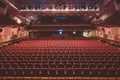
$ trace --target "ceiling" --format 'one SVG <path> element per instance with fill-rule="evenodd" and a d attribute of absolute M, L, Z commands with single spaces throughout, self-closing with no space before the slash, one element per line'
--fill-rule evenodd
<path fill-rule="evenodd" d="M 99 15 L 99 11 L 92 11 L 92 8 L 93 9 L 100 8 L 101 3 L 102 5 L 103 0 L 7 0 L 10 1 L 16 8 L 17 6 L 18 12 L 11 12 L 13 13 L 17 15 L 17 16 L 21 18 L 21 20 L 26 20 L 30 22 L 32 16 L 32 20 L 36 21 L 39 20 L 43 20 L 44 17 L 44 22 L 46 19 L 46 21 L 48 20 L 50 22 L 49 20 L 52 18 L 53 23 L 55 21 L 53 20 L 57 17 L 65 16 L 69 18 L 67 19 L 72 19 L 68 21 L 71 21 L 67 23 L 77 22 L 80 23 L 86 22 L 84 23 L 88 22 L 88 23 L 94 18 L 98 17 Z M 50 11 L 46 12 L 44 9 L 46 8 L 50 8 L 51 10 L 51 6 L 53 8 L 55 7 L 57 9 L 66 9 L 64 8 L 69 7 L 70 10 L 71 8 L 78 9 L 86 9 L 86 8 L 90 9 L 91 11 L 87 10 L 89 11 L 75 11 L 77 10 L 71 11 Z M 35 11 L 20 11 L 27 8 L 29 8 L 31 10 L 34 8 L 37 10 Z M 38 10 L 36 9 L 40 9 L 40 11 L 36 11 Z M 43 12 L 42 10 L 43 9 Z"/>
<path fill-rule="evenodd" d="M 27 6 L 32 7 L 33 6 L 37 7 L 44 6 L 49 6 L 56 5 L 60 6 L 65 5 L 65 6 L 69 5 L 78 6 L 86 6 L 84 5 L 91 6 L 96 6 L 102 1 L 104 0 L 8 0 L 11 2 L 19 9 L 20 9 Z"/>

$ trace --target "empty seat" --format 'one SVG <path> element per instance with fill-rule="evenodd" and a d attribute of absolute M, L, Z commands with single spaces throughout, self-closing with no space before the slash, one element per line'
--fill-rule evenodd
<path fill-rule="evenodd" d="M 55 68 L 53 69 L 57 68 L 57 65 L 56 64 L 52 64 L 48 66 L 51 68 Z"/>
<path fill-rule="evenodd" d="M 49 76 L 52 77 L 56 77 L 57 73 L 56 69 L 50 69 L 49 72 Z"/>
<path fill-rule="evenodd" d="M 21 63 L 19 64 L 19 68 L 25 69 L 24 68 L 26 67 L 25 63 Z"/>
<path fill-rule="evenodd" d="M 22 69 L 17 69 L 16 72 L 16 76 L 20 77 L 18 76 L 24 76 L 24 70 Z"/>
<path fill-rule="evenodd" d="M 30 75 L 36 77 L 37 76 L 41 76 L 41 72 L 40 69 L 33 69 L 32 71 L 32 75 Z"/>
<path fill-rule="evenodd" d="M 34 64 L 30 63 L 28 63 L 27 65 L 26 63 L 26 68 L 29 68 L 33 69 Z"/>
<path fill-rule="evenodd" d="M 81 68 L 89 68 L 88 64 L 85 63 L 81 65 Z"/>
<path fill-rule="evenodd" d="M 108 69 L 107 74 L 108 77 L 115 77 L 119 76 L 119 74 L 117 70 L 113 69 Z"/>
<path fill-rule="evenodd" d="M 98 63 L 97 66 L 97 68 L 104 68 L 104 65 L 102 63 Z"/>
<path fill-rule="evenodd" d="M 59 68 L 63 68 L 64 70 L 65 66 L 64 64 L 60 64 L 55 67 Z"/>
<path fill-rule="evenodd" d="M 18 64 L 17 63 L 13 63 L 12 65 L 11 63 L 11 68 L 17 69 L 18 68 Z"/>
<path fill-rule="evenodd" d="M 114 67 L 110 64 L 105 64 L 104 67 L 107 68 L 111 68 Z"/>
<path fill-rule="evenodd" d="M 73 65 L 71 64 L 66 64 L 66 68 L 73 68 Z"/>
<path fill-rule="evenodd" d="M 75 64 L 74 63 L 73 68 L 80 68 L 80 64 Z"/>
<path fill-rule="evenodd" d="M 7 70 L 7 74 L 5 75 L 10 76 L 16 77 L 14 76 L 16 76 L 16 72 L 15 69 L 11 69 L 13 68 Z"/>
<path fill-rule="evenodd" d="M 96 68 L 96 65 L 94 63 L 90 63 L 89 66 L 89 68 Z"/>
<path fill-rule="evenodd" d="M 73 76 L 73 69 L 67 69 L 66 72 L 66 76 Z"/>
<path fill-rule="evenodd" d="M 48 69 L 49 68 L 49 64 L 42 64 L 41 68 L 42 67 L 43 68 L 47 68 Z"/>
<path fill-rule="evenodd" d="M 1 62 L 0 64 L 0 68 L 3 68 L 3 64 Z"/>
<path fill-rule="evenodd" d="M 4 68 L 0 68 L 0 76 L 3 77 L 1 76 L 6 76 L 7 74 L 7 70 Z"/>
<path fill-rule="evenodd" d="M 120 64 L 113 64 L 112 66 L 115 68 L 120 68 Z"/>
<path fill-rule="evenodd" d="M 99 75 L 100 77 L 104 77 L 108 76 L 108 72 L 107 71 L 109 70 L 102 68 L 104 69 L 100 69 L 99 71 Z"/>
<path fill-rule="evenodd" d="M 41 69 L 41 76 L 45 77 L 49 76 L 49 70 L 47 69 Z"/>
<path fill-rule="evenodd" d="M 65 72 L 64 69 L 58 69 L 58 73 L 57 76 L 61 77 L 65 76 Z"/>
<path fill-rule="evenodd" d="M 93 69 L 91 69 L 91 75 L 90 73 L 91 77 L 99 77 L 100 76 L 99 69 L 95 68 Z"/>
<path fill-rule="evenodd" d="M 120 69 L 116 69 L 116 77 L 120 77 Z"/>
<path fill-rule="evenodd" d="M 12 66 L 8 63 L 5 63 L 3 64 L 4 68 L 10 68 Z"/>
<path fill-rule="evenodd" d="M 41 64 L 38 63 L 34 65 L 34 68 L 41 68 Z"/>
<path fill-rule="evenodd" d="M 75 69 L 74 71 L 76 72 L 74 72 L 76 77 L 82 76 L 82 70 L 80 69 Z"/>

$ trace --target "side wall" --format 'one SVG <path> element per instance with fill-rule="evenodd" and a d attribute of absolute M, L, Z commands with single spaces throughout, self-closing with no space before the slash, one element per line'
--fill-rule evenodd
<path fill-rule="evenodd" d="M 1 28 L 0 35 L 0 42 L 4 42 L 16 39 L 24 37 L 30 34 L 28 32 L 25 28 L 25 27 L 22 26 L 18 27 L 8 26 L 4 26 L 6 27 L 1 27 L 0 30 Z"/>
<path fill-rule="evenodd" d="M 118 41 L 120 42 L 120 27 L 115 26 L 113 27 L 108 27 L 98 26 L 96 32 L 95 30 L 94 35 L 99 37 L 111 40 Z"/>

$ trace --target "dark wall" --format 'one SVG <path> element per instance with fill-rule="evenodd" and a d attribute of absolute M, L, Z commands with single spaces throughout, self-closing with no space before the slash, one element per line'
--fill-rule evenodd
<path fill-rule="evenodd" d="M 62 31 L 62 34 L 59 34 L 59 31 L 40 31 L 36 32 L 31 32 L 33 36 L 34 34 L 34 37 L 61 37 L 59 36 L 68 37 L 78 37 L 83 36 L 83 31 L 76 31 L 76 34 L 73 34 L 73 31 Z"/>
<path fill-rule="evenodd" d="M 119 4 L 120 4 L 120 0 L 116 0 L 116 3 Z"/>
<path fill-rule="evenodd" d="M 64 31 L 75 31 L 73 30 L 77 31 L 90 30 L 95 30 L 97 28 L 94 26 L 90 26 L 92 25 L 88 26 L 78 26 L 80 25 L 76 26 L 72 25 L 73 26 L 69 26 L 57 25 L 51 26 L 53 25 L 49 26 L 28 26 L 28 30 L 34 30 L 47 31 L 57 31 L 61 29 Z"/>
<path fill-rule="evenodd" d="M 117 12 L 107 19 L 106 22 L 108 24 L 116 25 L 120 25 L 120 11 Z"/>

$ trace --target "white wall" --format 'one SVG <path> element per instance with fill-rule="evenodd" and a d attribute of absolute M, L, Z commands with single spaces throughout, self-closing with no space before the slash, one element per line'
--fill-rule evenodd
<path fill-rule="evenodd" d="M 103 26 L 98 26 L 95 34 L 95 36 L 102 37 L 102 38 L 110 39 L 110 40 L 116 40 L 116 41 L 120 41 L 119 37 L 120 37 L 120 27 L 114 27 L 114 26 L 113 27 L 112 26 L 111 27 L 103 27 Z M 104 31 L 102 29 L 104 29 Z M 105 31 L 105 32 L 104 32 Z"/>
<path fill-rule="evenodd" d="M 3 30 L 2 32 L 0 32 L 0 42 L 5 42 L 5 41 L 9 41 L 13 39 L 21 38 L 22 37 L 29 35 L 27 30 L 25 30 L 25 27 L 12 27 L 12 26 L 5 26 L 5 27 L 2 27 Z M 19 28 L 20 28 L 20 29 Z M 18 29 L 19 29 L 19 30 Z"/>

